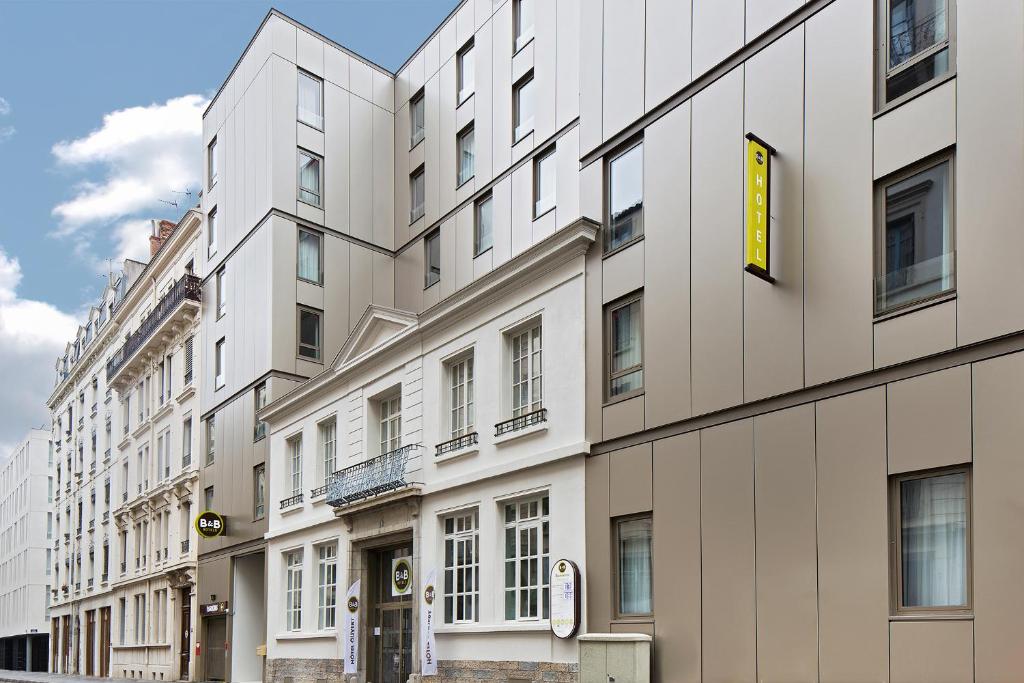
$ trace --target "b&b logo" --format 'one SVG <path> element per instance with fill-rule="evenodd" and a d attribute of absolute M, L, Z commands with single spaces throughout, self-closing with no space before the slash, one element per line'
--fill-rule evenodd
<path fill-rule="evenodd" d="M 204 511 L 197 516 L 195 522 L 195 527 L 198 534 L 204 538 L 214 538 L 223 534 L 225 530 L 225 526 L 223 518 L 217 513 L 212 511 Z"/>
<path fill-rule="evenodd" d="M 359 607 L 359 600 L 355 595 L 349 598 L 347 605 L 347 608 L 350 613 L 355 614 Z"/>

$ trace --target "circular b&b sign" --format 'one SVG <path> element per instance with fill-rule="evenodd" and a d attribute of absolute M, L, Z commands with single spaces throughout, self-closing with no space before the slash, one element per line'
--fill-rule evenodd
<path fill-rule="evenodd" d="M 412 586 L 412 558 L 408 557 L 400 557 L 392 560 L 392 596 L 396 597 L 409 594 Z"/>
<path fill-rule="evenodd" d="M 201 513 L 196 517 L 194 526 L 198 534 L 204 538 L 214 538 L 223 535 L 225 531 L 225 524 L 223 518 L 216 512 L 207 510 Z"/>

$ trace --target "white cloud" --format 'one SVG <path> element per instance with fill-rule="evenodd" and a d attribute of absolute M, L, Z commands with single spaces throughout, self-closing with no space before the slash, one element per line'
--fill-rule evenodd
<path fill-rule="evenodd" d="M 73 169 L 102 168 L 102 178 L 85 180 L 76 185 L 74 197 L 54 207 L 52 214 L 60 220 L 55 235 L 65 237 L 147 210 L 165 212 L 158 200 L 170 197 L 172 192 L 196 185 L 201 174 L 201 152 L 199 143 L 202 129 L 202 113 L 208 102 L 203 96 L 192 94 L 168 100 L 164 103 L 123 109 L 104 115 L 101 127 L 82 138 L 58 142 L 51 150 L 60 165 Z"/>
<path fill-rule="evenodd" d="M 16 130 L 13 126 L 0 126 L 0 142 L 3 142 L 10 138 L 15 134 Z"/>
<path fill-rule="evenodd" d="M 8 115 L 11 111 L 11 107 L 7 100 L 0 96 L 0 116 Z"/>
<path fill-rule="evenodd" d="M 139 220 L 128 220 L 123 222 L 115 228 L 114 233 L 116 248 L 114 263 L 120 263 L 125 259 L 129 258 L 142 262 L 148 262 L 150 257 L 150 244 L 149 237 L 152 233 L 152 225 L 150 221 L 143 219 Z"/>
<path fill-rule="evenodd" d="M 76 318 L 47 303 L 19 297 L 18 290 L 22 277 L 21 265 L 16 258 L 10 257 L 0 246 L 0 377 L 4 377 L 4 391 L 0 392 L 0 449 L 12 446 L 31 428 L 49 422 L 45 402 L 54 384 L 54 365 L 56 358 L 77 331 L 78 325 Z"/>

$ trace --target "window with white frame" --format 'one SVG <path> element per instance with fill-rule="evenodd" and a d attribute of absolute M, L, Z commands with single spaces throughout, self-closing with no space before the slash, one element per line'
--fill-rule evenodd
<path fill-rule="evenodd" d="M 379 454 L 384 454 L 399 449 L 401 445 L 401 394 L 397 394 L 379 401 Z"/>
<path fill-rule="evenodd" d="M 301 549 L 289 552 L 285 554 L 286 564 L 286 631 L 300 631 L 302 627 L 302 607 L 303 553 Z"/>
<path fill-rule="evenodd" d="M 323 114 L 323 80 L 303 70 L 298 70 L 297 120 L 318 129 L 323 129 L 324 125 Z"/>
<path fill-rule="evenodd" d="M 474 622 L 478 620 L 479 610 L 479 541 L 477 517 L 477 511 L 473 510 L 444 517 L 444 623 L 449 624 Z"/>
<path fill-rule="evenodd" d="M 473 432 L 475 423 L 474 416 L 474 356 L 470 354 L 448 363 L 449 404 L 450 418 L 450 438 L 455 439 Z"/>
<path fill-rule="evenodd" d="M 336 451 L 336 418 L 332 418 L 319 422 L 318 429 L 320 454 L 324 480 L 335 471 L 337 466 Z"/>
<path fill-rule="evenodd" d="M 336 625 L 337 557 L 337 543 L 330 543 L 319 546 L 318 551 L 318 630 L 334 629 Z"/>
<path fill-rule="evenodd" d="M 215 415 L 211 415 L 206 421 L 206 450 L 205 465 L 209 465 L 213 463 L 215 459 L 216 445 L 215 435 L 216 431 Z"/>
<path fill-rule="evenodd" d="M 475 83 L 474 44 L 472 39 L 457 53 L 457 92 L 458 104 L 462 104 L 474 93 Z"/>
<path fill-rule="evenodd" d="M 215 349 L 215 389 L 222 388 L 225 384 L 226 351 L 225 338 L 221 338 L 216 344 Z"/>
<path fill-rule="evenodd" d="M 317 207 L 321 206 L 322 159 L 318 156 L 303 149 L 298 149 L 298 197 L 300 201 Z"/>
<path fill-rule="evenodd" d="M 425 103 L 424 92 L 422 89 L 410 99 L 410 124 L 411 128 L 410 141 L 410 148 L 413 147 L 423 140 L 425 135 Z"/>
<path fill-rule="evenodd" d="M 556 183 L 556 161 L 555 148 L 552 147 L 538 156 L 534 164 L 534 218 L 538 217 L 555 207 Z"/>
<path fill-rule="evenodd" d="M 517 417 L 538 410 L 542 407 L 543 380 L 542 373 L 542 327 L 539 321 L 525 329 L 511 333 L 509 337 L 511 365 L 512 417 Z"/>
<path fill-rule="evenodd" d="M 548 619 L 549 545 L 549 497 L 544 495 L 504 504 L 505 552 L 505 606 L 504 613 L 506 621 Z"/>
<path fill-rule="evenodd" d="M 473 124 L 469 124 L 457 135 L 457 185 L 462 185 L 475 175 L 475 134 Z"/>
<path fill-rule="evenodd" d="M 289 454 L 289 467 L 291 496 L 294 497 L 301 494 L 302 486 L 302 438 L 300 434 L 288 440 Z"/>
<path fill-rule="evenodd" d="M 493 247 L 493 195 L 488 194 L 478 201 L 475 208 L 474 239 L 474 256 L 482 254 Z"/>

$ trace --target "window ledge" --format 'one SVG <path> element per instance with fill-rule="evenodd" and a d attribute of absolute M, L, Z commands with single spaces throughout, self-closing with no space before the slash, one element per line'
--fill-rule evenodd
<path fill-rule="evenodd" d="M 278 510 L 281 516 L 287 516 L 303 509 L 305 504 L 300 503 L 296 503 L 286 508 Z"/>
<path fill-rule="evenodd" d="M 434 463 L 446 463 L 458 459 L 479 453 L 479 448 L 478 444 L 473 444 L 464 448 L 446 453 L 445 454 L 434 458 Z"/>
<path fill-rule="evenodd" d="M 641 232 L 641 234 L 633 238 L 627 242 L 603 253 L 602 258 L 606 259 L 625 250 L 634 245 L 644 240 L 644 236 Z"/>
<path fill-rule="evenodd" d="M 532 221 L 537 221 L 548 214 L 552 212 L 556 209 L 556 205 L 552 204 L 551 206 L 544 209 L 539 213 L 536 213 Z"/>
<path fill-rule="evenodd" d="M 504 434 L 499 436 L 495 436 L 493 442 L 496 446 L 525 437 L 547 431 L 548 425 L 546 421 L 522 429 Z"/>
<path fill-rule="evenodd" d="M 316 204 L 307 201 L 297 197 L 296 201 L 301 204 L 304 204 L 318 210 L 324 210 L 322 204 Z"/>
<path fill-rule="evenodd" d="M 182 404 L 186 401 L 194 396 L 196 392 L 195 383 L 191 381 L 179 394 L 175 399 L 177 403 Z"/>
<path fill-rule="evenodd" d="M 472 99 L 475 93 L 475 89 L 474 91 L 470 92 L 463 97 L 459 95 L 459 101 L 456 107 L 457 110 L 464 104 Z"/>
<path fill-rule="evenodd" d="M 131 433 L 132 438 L 135 439 L 141 438 L 141 437 L 146 431 L 150 426 L 150 418 L 147 416 L 143 422 L 134 429 Z"/>
<path fill-rule="evenodd" d="M 337 639 L 337 633 L 334 629 L 330 631 L 314 632 L 287 632 L 279 633 L 274 636 L 276 640 L 302 640 L 325 639 Z"/>
<path fill-rule="evenodd" d="M 921 300 L 916 301 L 875 314 L 873 323 L 878 323 L 889 320 L 933 306 L 944 303 L 957 298 L 957 293 L 955 289 L 952 289 Z"/>
<path fill-rule="evenodd" d="M 466 184 L 475 179 L 475 173 L 464 179 L 460 183 L 458 181 L 455 189 L 458 190 L 464 187 Z"/>
<path fill-rule="evenodd" d="M 509 622 L 494 624 L 457 624 L 440 626 L 435 628 L 435 633 L 439 634 L 488 633 L 513 632 L 545 632 L 550 630 L 550 623 L 546 620 L 519 623 Z"/>
<path fill-rule="evenodd" d="M 153 414 L 152 419 L 155 422 L 170 414 L 172 410 L 172 403 L 173 403 L 170 399 L 166 399 L 163 405 Z"/>
<path fill-rule="evenodd" d="M 954 67 L 950 72 L 921 85 L 916 89 L 897 98 L 892 101 L 887 103 L 878 109 L 873 116 L 875 120 L 911 101 L 939 87 L 947 82 L 956 78 L 956 71 Z"/>
<path fill-rule="evenodd" d="M 889 615 L 889 622 L 913 622 L 936 621 L 973 621 L 975 617 L 972 612 L 966 612 L 962 613 L 910 614 Z"/>

